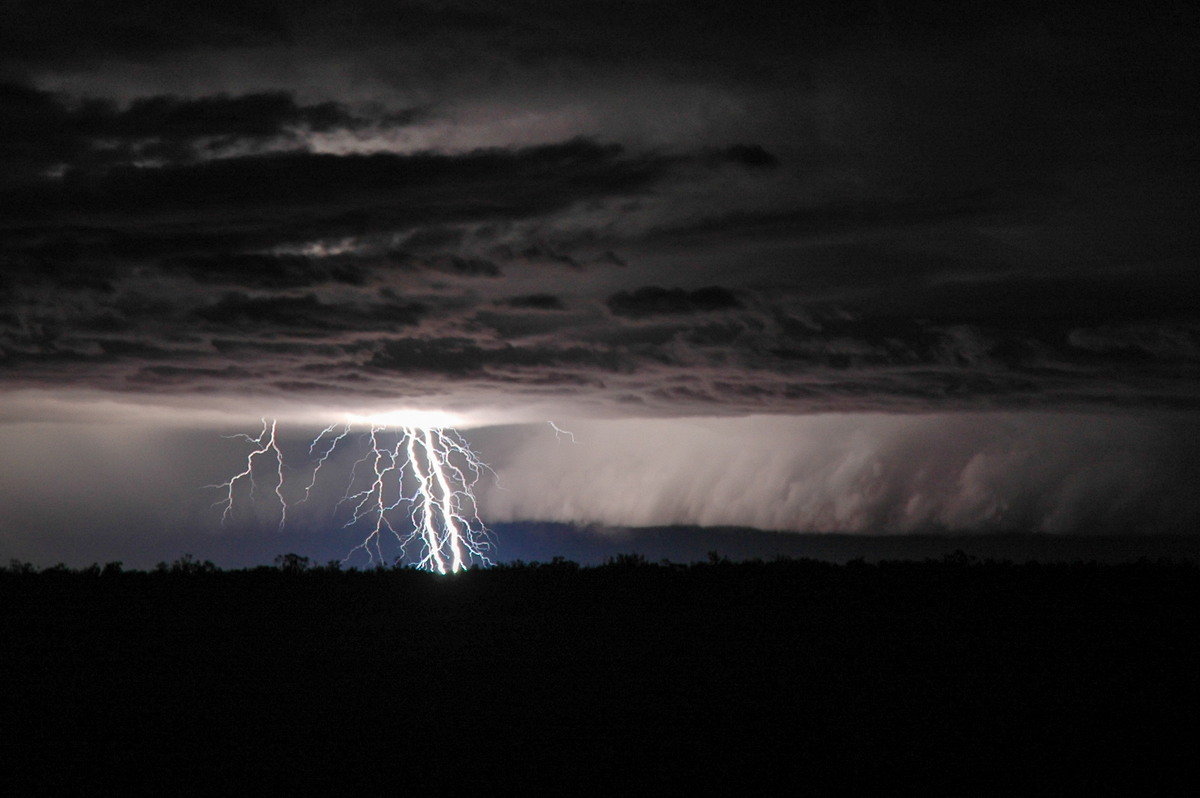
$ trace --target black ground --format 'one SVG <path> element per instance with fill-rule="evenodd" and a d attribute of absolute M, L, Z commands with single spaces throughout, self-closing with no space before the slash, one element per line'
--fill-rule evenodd
<path fill-rule="evenodd" d="M 666 566 L 628 556 L 603 567 L 579 569 L 570 563 L 501 568 L 442 578 L 406 570 L 362 572 L 294 568 L 220 572 L 186 559 L 158 572 L 0 570 L 0 730 L 8 794 L 162 790 L 173 793 L 385 790 L 395 794 L 507 793 L 518 790 L 620 793 L 928 794 L 1182 794 L 1197 786 L 1196 743 L 1200 736 L 1200 568 L 1170 563 L 1013 565 L 950 557 L 938 561 L 831 564 L 808 560 Z"/>

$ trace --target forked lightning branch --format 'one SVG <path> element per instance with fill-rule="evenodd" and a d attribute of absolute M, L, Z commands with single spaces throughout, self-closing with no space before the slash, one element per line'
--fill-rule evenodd
<path fill-rule="evenodd" d="M 442 428 L 370 425 L 368 430 L 355 430 L 350 423 L 326 427 L 309 445 L 308 480 L 298 504 L 308 501 L 319 480 L 336 478 L 322 473 L 330 469 L 336 449 L 357 446 L 362 453 L 350 469 L 347 486 L 334 511 L 347 518 L 343 527 L 365 529 L 363 539 L 346 557 L 362 550 L 371 563 L 387 564 L 385 549 L 397 545 L 400 553 L 394 560 L 408 562 L 419 568 L 443 574 L 457 572 L 474 565 L 488 565 L 489 533 L 479 516 L 473 489 L 487 468 L 456 431 Z M 289 504 L 283 487 L 288 469 L 277 435 L 277 422 L 264 420 L 259 436 L 234 435 L 251 446 L 242 470 L 226 482 L 211 486 L 225 493 L 215 504 L 223 508 L 222 523 L 233 517 L 236 497 L 248 486 L 250 497 L 256 494 L 255 476 L 270 473 L 273 498 L 279 505 L 279 529 L 287 523 Z"/>

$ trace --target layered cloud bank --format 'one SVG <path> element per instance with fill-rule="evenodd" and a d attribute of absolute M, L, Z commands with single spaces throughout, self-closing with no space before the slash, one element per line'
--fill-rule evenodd
<path fill-rule="evenodd" d="M 70 28 L 51 26 L 51 11 L 20 7 L 4 27 L 0 95 L 0 359 L 5 388 L 96 389 L 131 395 L 203 396 L 383 409 L 390 403 L 460 411 L 560 407 L 579 414 L 648 416 L 766 412 L 1198 406 L 1200 284 L 1196 277 L 1194 130 L 1192 16 L 1174 8 L 1124 21 L 1116 6 L 1079 13 L 988 4 L 972 10 L 821 3 L 785 12 L 768 5 L 402 3 L 350 2 L 223 13 L 215 7 L 70 4 Z"/>
<path fill-rule="evenodd" d="M 1200 497 L 1194 489 L 1200 466 L 1194 440 L 1200 429 L 1194 420 L 1089 415 L 968 413 L 914 416 L 864 414 L 580 423 L 571 428 L 577 443 L 562 438 L 554 444 L 545 433 L 531 438 L 501 461 L 500 478 L 485 494 L 489 516 L 499 521 L 532 518 L 618 526 L 704 525 L 814 532 L 890 533 L 962 531 L 992 532 L 1031 531 L 1080 534 L 1191 533 L 1200 517 Z"/>

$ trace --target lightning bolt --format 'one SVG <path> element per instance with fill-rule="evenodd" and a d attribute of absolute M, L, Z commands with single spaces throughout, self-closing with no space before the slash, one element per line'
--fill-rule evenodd
<path fill-rule="evenodd" d="M 407 559 L 418 568 L 443 574 L 460 572 L 473 564 L 490 565 L 491 534 L 479 516 L 473 489 L 485 472 L 495 474 L 471 449 L 459 434 L 452 429 L 371 424 L 366 434 L 351 437 L 352 424 L 330 424 L 313 439 L 307 451 L 313 468 L 300 502 L 307 501 L 335 450 L 354 438 L 365 442 L 364 452 L 351 468 L 346 490 L 334 509 L 349 507 L 349 518 L 342 528 L 365 526 L 368 530 L 362 542 L 352 549 L 344 562 L 360 549 L 372 564 L 386 564 L 383 546 L 389 536 L 397 542 L 403 559 Z M 249 479 L 252 499 L 256 459 L 273 456 L 277 475 L 274 493 L 282 506 L 280 528 L 286 523 L 283 456 L 276 442 L 276 423 L 264 420 L 260 436 L 238 435 L 256 448 L 248 455 L 244 469 L 224 484 L 208 486 L 225 490 L 225 496 L 215 504 L 223 507 L 222 523 L 232 516 L 236 483 Z"/>
<path fill-rule="evenodd" d="M 335 437 L 331 437 L 329 444 L 324 451 L 318 458 L 313 470 L 311 479 L 305 490 L 304 498 L 300 501 L 307 501 L 314 486 L 321 468 L 332 454 L 337 445 L 350 433 L 351 425 L 345 424 L 341 433 Z M 322 440 L 334 430 L 337 425 L 332 423 L 314 439 L 309 448 L 309 457 L 313 456 L 315 450 Z"/>
<path fill-rule="evenodd" d="M 282 492 L 284 480 L 284 465 L 283 456 L 276 442 L 276 421 L 272 420 L 269 424 L 264 417 L 262 421 L 262 430 L 256 439 L 244 433 L 226 437 L 244 440 L 256 448 L 247 455 L 245 469 L 226 482 L 206 487 L 225 490 L 225 497 L 215 502 L 213 506 L 223 506 L 222 525 L 232 517 L 236 484 L 244 479 L 249 482 L 251 499 L 254 495 L 255 485 L 253 473 L 255 457 L 273 456 L 275 460 L 277 480 L 273 490 L 281 506 L 279 527 L 281 531 L 286 524 L 287 504 Z"/>
<path fill-rule="evenodd" d="M 578 443 L 573 433 L 559 427 L 552 421 L 547 421 L 547 422 L 555 432 L 556 440 L 561 440 L 563 436 L 566 436 L 572 444 Z"/>

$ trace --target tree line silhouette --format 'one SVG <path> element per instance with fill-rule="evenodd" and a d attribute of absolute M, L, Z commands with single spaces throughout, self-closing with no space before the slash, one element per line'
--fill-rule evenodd
<path fill-rule="evenodd" d="M 1031 559 L 1020 564 L 1008 559 L 982 558 L 966 554 L 960 548 L 939 558 L 882 560 L 870 562 L 860 556 L 841 564 L 816 558 L 779 556 L 768 560 L 753 558 L 735 560 L 711 550 L 704 561 L 684 563 L 664 559 L 653 561 L 637 552 L 615 554 L 597 565 L 584 565 L 557 555 L 546 561 L 517 559 L 470 570 L 476 572 L 490 571 L 500 573 L 549 571 L 566 572 L 585 570 L 601 571 L 643 569 L 659 569 L 674 572 L 703 571 L 716 567 L 725 568 L 736 567 L 746 571 L 770 570 L 843 571 L 854 573 L 872 569 L 884 571 L 945 568 L 1011 571 L 1015 568 L 1035 569 L 1057 573 L 1085 571 L 1127 572 L 1152 570 L 1200 573 L 1200 565 L 1187 558 L 1161 557 L 1114 564 L 1089 560 L 1043 562 Z M 320 564 L 305 556 L 291 552 L 275 556 L 274 565 L 224 570 L 210 560 L 198 560 L 193 554 L 185 553 L 172 562 L 160 561 L 149 572 L 158 575 L 198 575 L 224 573 L 263 574 L 275 571 L 289 574 L 378 573 L 389 571 L 418 571 L 414 564 L 398 560 L 389 566 L 381 563 L 361 568 L 336 559 Z M 6 566 L 0 565 L 0 574 L 26 577 L 40 574 L 104 577 L 147 572 L 137 569 L 126 569 L 123 561 L 96 563 L 80 568 L 72 568 L 61 562 L 41 569 L 32 563 L 14 558 Z"/>

